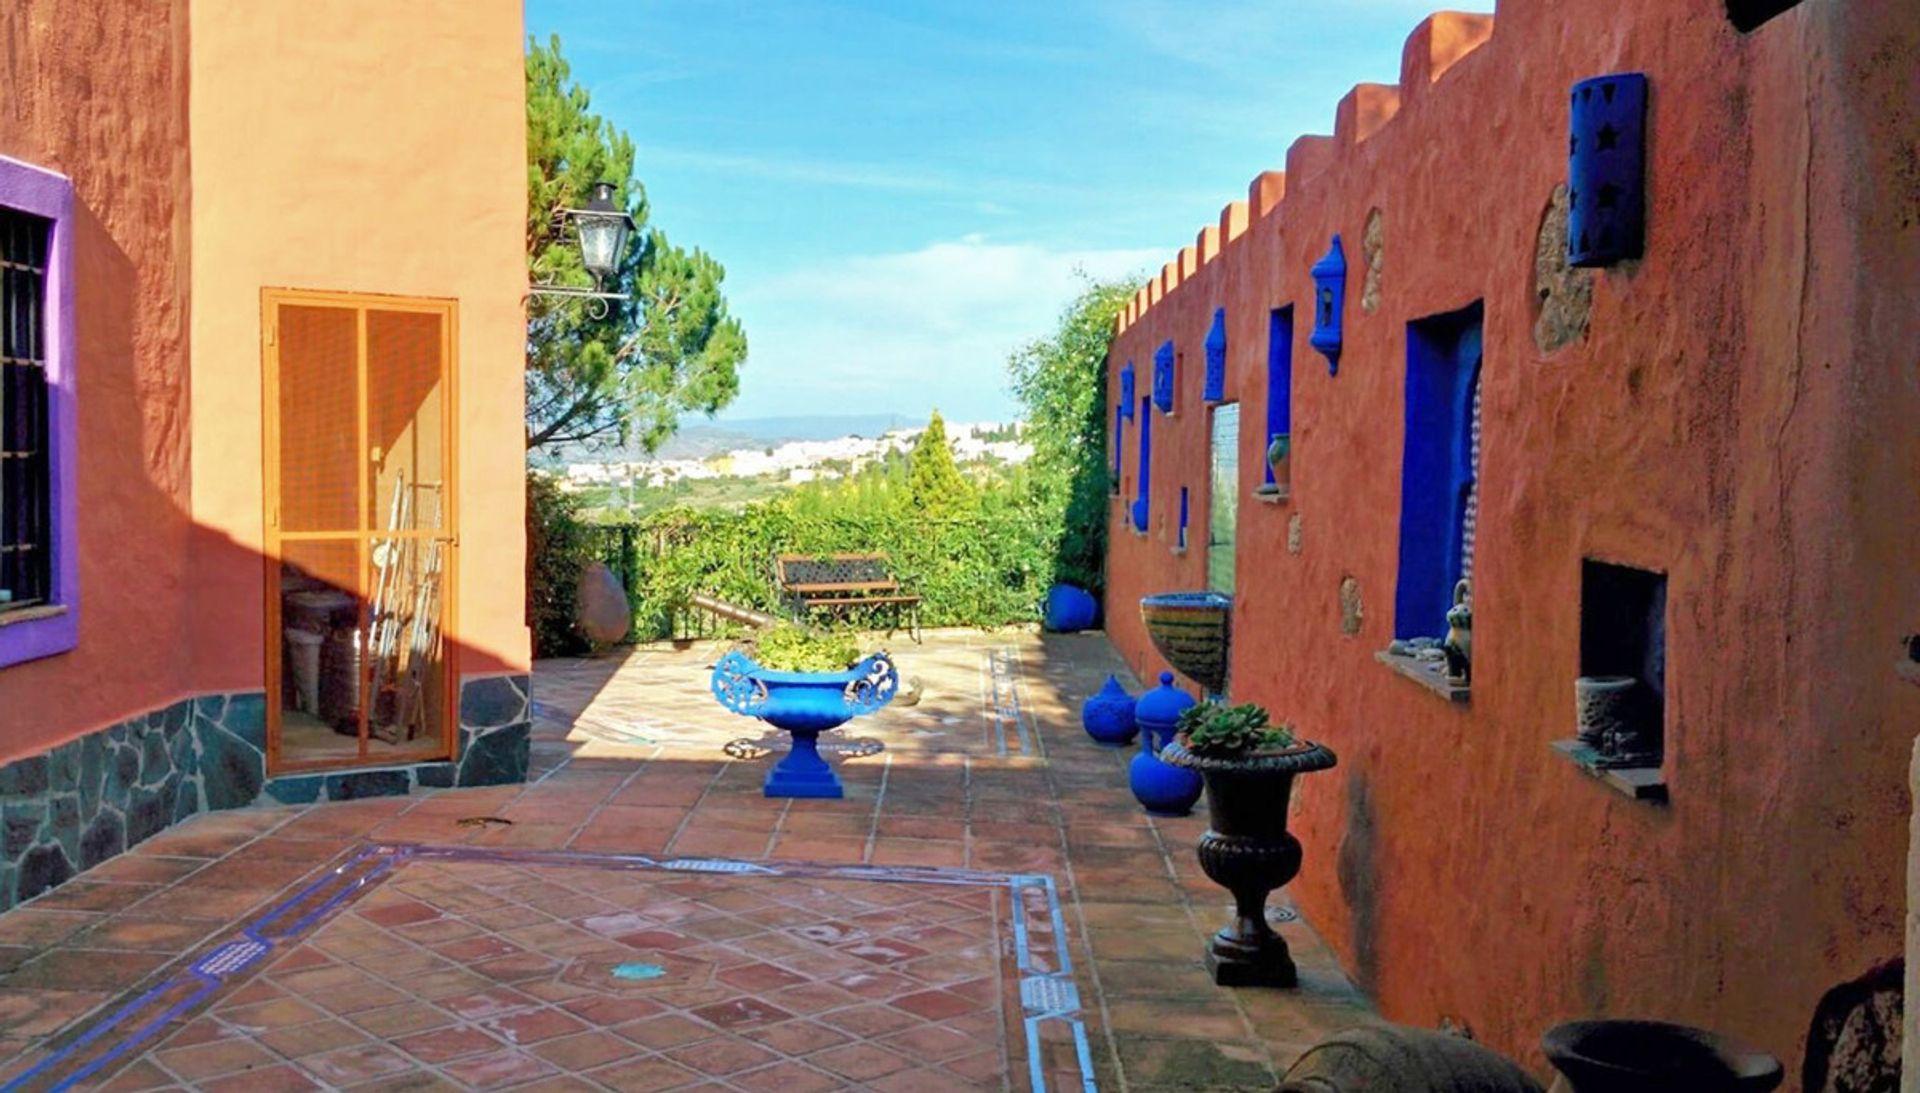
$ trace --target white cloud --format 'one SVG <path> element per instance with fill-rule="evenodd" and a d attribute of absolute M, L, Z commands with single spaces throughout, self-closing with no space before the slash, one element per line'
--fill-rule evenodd
<path fill-rule="evenodd" d="M 935 405 L 957 419 L 998 419 L 1009 415 L 1013 403 L 1006 389 L 1005 362 L 1013 348 L 1051 332 L 1063 307 L 1083 288 L 1082 274 L 1097 279 L 1139 275 L 1163 261 L 1162 249 L 1055 250 L 1032 244 L 993 242 L 976 234 L 907 252 L 839 258 L 762 281 L 735 286 L 729 296 L 747 328 L 751 349 L 740 398 L 728 416 L 896 411 L 916 415 Z"/>

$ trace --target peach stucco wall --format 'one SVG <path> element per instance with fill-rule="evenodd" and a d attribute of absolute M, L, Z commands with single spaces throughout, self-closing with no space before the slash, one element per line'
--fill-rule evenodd
<path fill-rule="evenodd" d="M 188 397 L 186 5 L 182 4 L 104 4 L 91 0 L 9 0 L 0 14 L 0 154 L 67 175 L 74 183 L 78 422 L 80 437 L 114 440 L 76 445 L 81 610 L 78 647 L 65 654 L 0 669 L 0 761 L 39 750 L 84 730 L 167 702 L 187 691 L 188 649 L 180 637 L 187 624 Z"/>
<path fill-rule="evenodd" d="M 1240 506 L 1233 687 L 1339 752 L 1340 768 L 1302 781 L 1297 825 L 1307 856 L 1295 897 L 1391 1018 L 1430 1025 L 1447 1016 L 1540 1070 L 1539 1032 L 1569 1017 L 1649 1015 L 1712 1026 L 1755 1040 L 1798 1067 L 1808 1022 L 1821 993 L 1901 951 L 1908 753 L 1920 714 L 1920 689 L 1898 680 L 1899 636 L 1920 629 L 1920 428 L 1920 172 L 1920 25 L 1906 5 L 1809 0 L 1747 36 L 1729 27 L 1721 3 L 1503 1 L 1494 21 L 1437 16 L 1409 39 L 1399 87 L 1361 87 L 1340 104 L 1334 136 L 1301 138 L 1219 226 L 1140 293 L 1122 321 L 1111 370 L 1133 360 L 1145 394 L 1154 348 L 1171 337 L 1185 354 L 1177 417 L 1154 422 L 1153 507 L 1168 514 L 1183 484 L 1195 489 L 1193 540 L 1206 541 L 1201 344 L 1216 306 L 1229 314 L 1228 397 L 1243 404 L 1242 476 L 1250 491 L 1262 462 L 1268 309 L 1295 303 L 1292 501 Z M 1393 634 L 1407 321 L 1485 301 L 1484 418 L 1471 703 L 1453 706 L 1374 661 Z M 1650 75 L 1649 233 L 1645 258 L 1597 274 L 1586 337 L 1551 354 L 1535 345 L 1534 248 L 1551 192 L 1567 175 L 1567 88 L 1578 79 L 1623 70 Z M 1668 572 L 1668 805 L 1634 803 L 1586 777 L 1548 748 L 1571 734 L 1583 556 Z M 1205 586 L 1204 551 L 1175 557 L 1168 529 L 1127 530 L 1137 425 L 1131 426 L 1112 528 L 1108 614 L 1113 638 L 1138 670 L 1159 669 L 1133 605 L 1143 593 Z M 1308 346 L 1311 266 L 1341 232 L 1350 268 L 1339 376 Z M 1364 225 L 1376 207 L 1385 220 L 1379 309 L 1362 309 Z M 1343 635 L 1339 588 L 1355 578 L 1365 611 L 1357 636 Z"/>
<path fill-rule="evenodd" d="M 282 287 L 458 299 L 460 520 L 457 622 L 450 634 L 463 673 L 526 669 L 529 653 L 522 598 L 524 566 L 523 507 L 524 85 L 521 7 L 511 0 L 327 0 L 198 0 L 192 5 L 193 313 L 193 513 L 200 530 L 191 631 L 199 685 L 211 689 L 259 688 L 264 673 L 262 584 L 259 564 L 218 564 L 214 557 L 257 555 L 263 539 L 261 431 L 261 288 Z"/>

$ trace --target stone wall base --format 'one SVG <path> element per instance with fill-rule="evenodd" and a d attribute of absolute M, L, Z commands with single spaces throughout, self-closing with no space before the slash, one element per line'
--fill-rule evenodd
<path fill-rule="evenodd" d="M 417 789 L 507 784 L 525 781 L 530 757 L 531 683 L 527 675 L 469 677 L 462 681 L 457 759 L 267 778 L 264 694 L 258 691 L 205 695 L 176 702 L 0 767 L 0 911 L 26 901 L 197 813 L 258 805 L 294 804 L 408 794 Z"/>

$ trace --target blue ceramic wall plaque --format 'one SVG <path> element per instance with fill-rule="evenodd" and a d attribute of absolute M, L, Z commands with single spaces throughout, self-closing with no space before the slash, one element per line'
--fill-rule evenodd
<path fill-rule="evenodd" d="M 1221 308 L 1215 311 L 1212 324 L 1204 342 L 1206 365 L 1203 399 L 1208 402 L 1219 402 L 1225 398 L 1224 385 L 1225 381 L 1227 340 L 1225 310 Z"/>
<path fill-rule="evenodd" d="M 1155 351 L 1152 396 L 1155 405 L 1165 414 L 1172 414 L 1174 410 L 1175 364 L 1176 358 L 1172 341 L 1166 341 Z"/>
<path fill-rule="evenodd" d="M 1643 73 L 1619 73 L 1580 81 L 1572 87 L 1569 181 L 1568 260 L 1573 267 L 1596 267 L 1642 256 L 1645 230 L 1644 146 L 1648 81 Z"/>
<path fill-rule="evenodd" d="M 1330 374 L 1336 374 L 1342 345 L 1342 325 L 1346 272 L 1346 265 L 1340 235 L 1335 233 L 1328 253 L 1313 266 L 1310 272 L 1315 286 L 1314 319 L 1309 344 L 1327 358 Z"/>

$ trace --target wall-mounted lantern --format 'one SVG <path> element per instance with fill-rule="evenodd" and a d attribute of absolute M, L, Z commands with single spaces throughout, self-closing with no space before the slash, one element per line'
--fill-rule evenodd
<path fill-rule="evenodd" d="M 1645 230 L 1644 141 L 1648 81 L 1642 73 L 1621 73 L 1582 80 L 1572 87 L 1569 150 L 1569 176 L 1568 261 L 1574 267 L 1598 267 L 1642 256 Z"/>
<path fill-rule="evenodd" d="M 1176 358 L 1173 343 L 1170 339 L 1155 351 L 1152 396 L 1155 405 L 1166 415 L 1174 414 L 1174 402 Z"/>
<path fill-rule="evenodd" d="M 1136 396 L 1136 380 L 1134 364 L 1129 360 L 1120 372 L 1119 412 L 1121 417 L 1127 420 L 1132 420 L 1134 416 L 1134 403 Z"/>
<path fill-rule="evenodd" d="M 1227 339 L 1226 330 L 1226 318 L 1224 308 L 1216 309 L 1211 328 L 1205 340 L 1205 356 L 1206 362 L 1203 400 L 1209 402 L 1218 402 L 1224 399 Z"/>
<path fill-rule="evenodd" d="M 1315 297 L 1313 325 L 1309 341 L 1311 346 L 1327 358 L 1330 375 L 1336 375 L 1342 346 L 1342 324 L 1346 271 L 1346 265 L 1340 235 L 1335 233 L 1328 253 L 1311 268 Z"/>
<path fill-rule="evenodd" d="M 607 317 L 609 301 L 629 301 L 629 294 L 603 291 L 603 284 L 616 274 L 630 238 L 638 225 L 615 201 L 616 185 L 602 180 L 593 185 L 586 208 L 565 210 L 561 215 L 572 228 L 583 266 L 593 279 L 593 288 L 536 284 L 529 289 L 532 295 L 589 299 L 589 312 L 596 319 Z"/>

